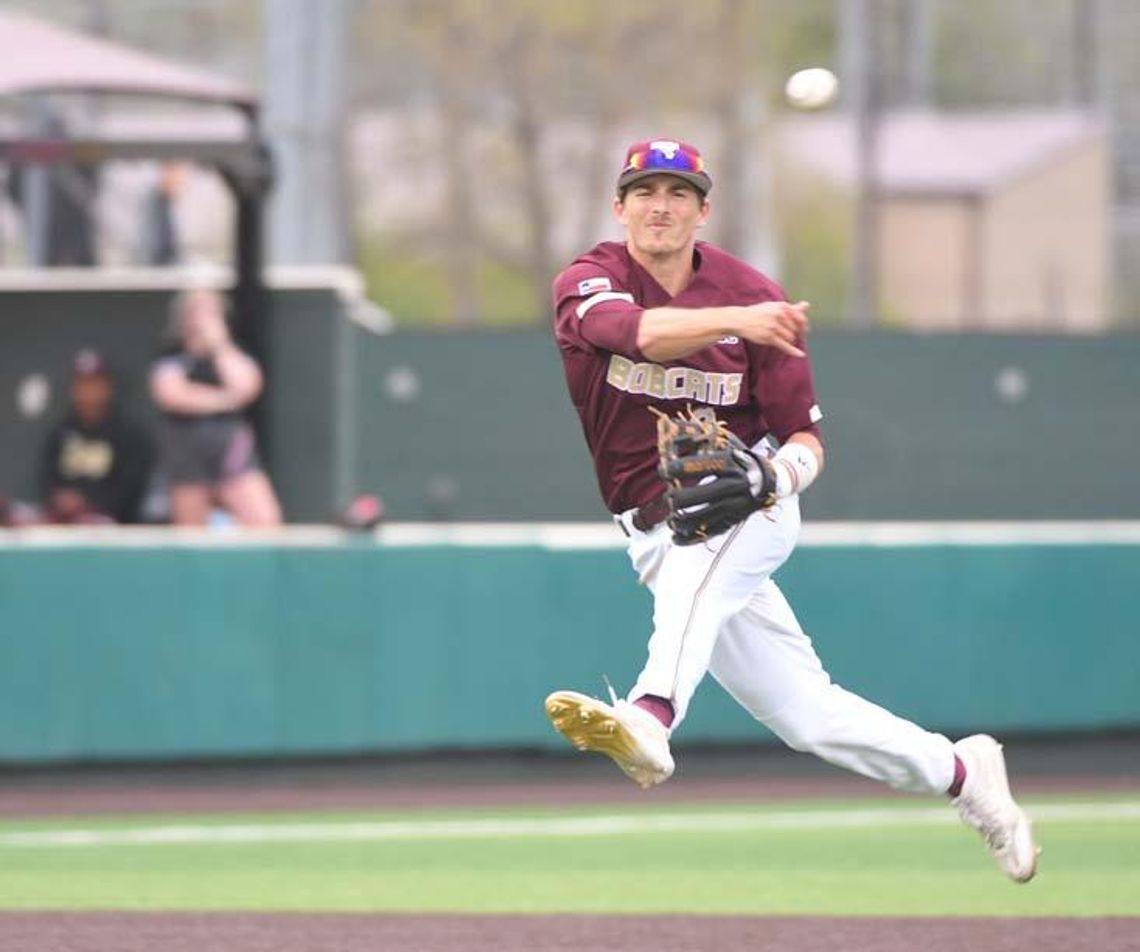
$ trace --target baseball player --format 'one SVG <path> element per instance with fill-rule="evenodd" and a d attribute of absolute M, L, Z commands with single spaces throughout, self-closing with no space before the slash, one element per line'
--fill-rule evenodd
<path fill-rule="evenodd" d="M 571 691 L 555 691 L 545 702 L 553 726 L 579 749 L 604 753 L 643 788 L 664 782 L 675 770 L 668 739 L 684 719 L 692 694 L 708 671 L 743 707 L 790 746 L 905 791 L 951 796 L 963 820 L 981 833 L 1001 869 L 1014 881 L 1026 882 L 1035 874 L 1038 852 L 1028 818 L 1011 796 L 1001 746 L 985 734 L 950 742 L 834 684 L 772 576 L 795 547 L 800 523 L 799 497 L 823 471 L 824 453 L 805 337 L 809 329 L 807 302 L 789 303 L 777 283 L 695 235 L 710 216 L 711 178 L 696 147 L 661 138 L 631 145 L 617 181 L 612 211 L 625 229 L 625 242 L 603 242 L 573 261 L 554 281 L 555 331 L 573 404 L 578 411 L 605 502 L 626 537 L 633 569 L 654 595 L 653 631 L 644 668 L 627 697 L 604 701 Z M 685 408 L 710 408 L 732 434 L 748 478 L 736 482 L 757 496 L 738 522 L 720 534 L 682 537 L 668 487 L 660 476 L 656 411 L 669 415 Z"/>

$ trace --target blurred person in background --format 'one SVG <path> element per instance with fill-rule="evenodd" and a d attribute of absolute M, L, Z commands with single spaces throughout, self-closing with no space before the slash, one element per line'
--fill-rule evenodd
<path fill-rule="evenodd" d="M 254 430 L 245 413 L 262 393 L 263 375 L 257 363 L 234 343 L 227 325 L 224 300 L 219 293 L 202 288 L 182 293 L 174 302 L 173 343 L 153 366 L 150 379 L 151 394 L 162 416 L 160 435 L 160 467 L 169 485 L 171 521 L 178 525 L 202 526 L 208 524 L 215 506 L 221 506 L 239 526 L 272 527 L 282 524 L 281 510 L 273 488 L 259 460 Z"/>
<path fill-rule="evenodd" d="M 97 165 L 54 163 L 40 168 L 15 165 L 9 170 L 7 185 L 11 200 L 23 216 L 30 264 L 34 266 L 61 267 L 88 267 L 98 265 L 96 224 L 94 211 L 100 188 L 100 172 Z M 44 119 L 40 134 L 46 138 L 62 142 L 72 137 L 67 122 L 58 113 L 50 113 Z"/>
<path fill-rule="evenodd" d="M 143 206 L 141 234 L 142 238 L 139 253 L 140 264 L 152 266 L 168 266 L 177 264 L 182 259 L 181 240 L 175 207 L 184 190 L 187 176 L 187 168 L 183 163 L 171 162 L 162 166 L 157 180 L 148 193 Z"/>
<path fill-rule="evenodd" d="M 92 350 L 81 350 L 73 359 L 67 416 L 50 431 L 40 460 L 40 486 L 44 521 L 57 524 L 98 523 L 134 523 L 140 521 L 140 505 L 145 493 L 153 459 L 152 444 L 142 431 L 121 413 L 115 402 L 115 380 L 103 356 Z"/>

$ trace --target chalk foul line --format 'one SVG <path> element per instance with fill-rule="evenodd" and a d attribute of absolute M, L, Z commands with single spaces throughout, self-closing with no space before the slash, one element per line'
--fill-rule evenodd
<path fill-rule="evenodd" d="M 879 827 L 955 825 L 960 821 L 950 806 L 941 808 L 790 811 L 763 813 L 726 812 L 706 814 L 665 813 L 623 814 L 560 818 L 485 818 L 465 820 L 402 820 L 398 821 L 189 825 L 167 825 L 109 829 L 57 829 L 0 833 L 0 848 L 137 846 L 340 842 L 492 838 L 527 838 L 631 835 L 658 833 L 728 833 L 752 831 L 856 829 Z M 1093 803 L 1043 803 L 1027 807 L 1032 820 L 1049 822 L 1115 822 L 1140 819 L 1140 801 Z"/>

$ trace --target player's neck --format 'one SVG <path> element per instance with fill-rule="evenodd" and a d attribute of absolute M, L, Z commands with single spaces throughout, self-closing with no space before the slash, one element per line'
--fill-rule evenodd
<path fill-rule="evenodd" d="M 694 274 L 692 245 L 680 251 L 662 255 L 651 255 L 637 248 L 631 242 L 626 245 L 631 256 L 671 297 L 675 297 L 689 285 Z"/>

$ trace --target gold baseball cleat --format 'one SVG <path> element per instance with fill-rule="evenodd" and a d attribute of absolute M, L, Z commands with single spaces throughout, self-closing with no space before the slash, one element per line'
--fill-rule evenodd
<path fill-rule="evenodd" d="M 611 758 L 624 773 L 645 789 L 668 780 L 674 770 L 674 762 L 669 749 L 669 731 L 652 714 L 624 700 L 615 699 L 613 705 L 574 691 L 557 691 L 548 696 L 545 702 L 546 712 L 554 727 L 578 750 L 598 752 Z"/>

